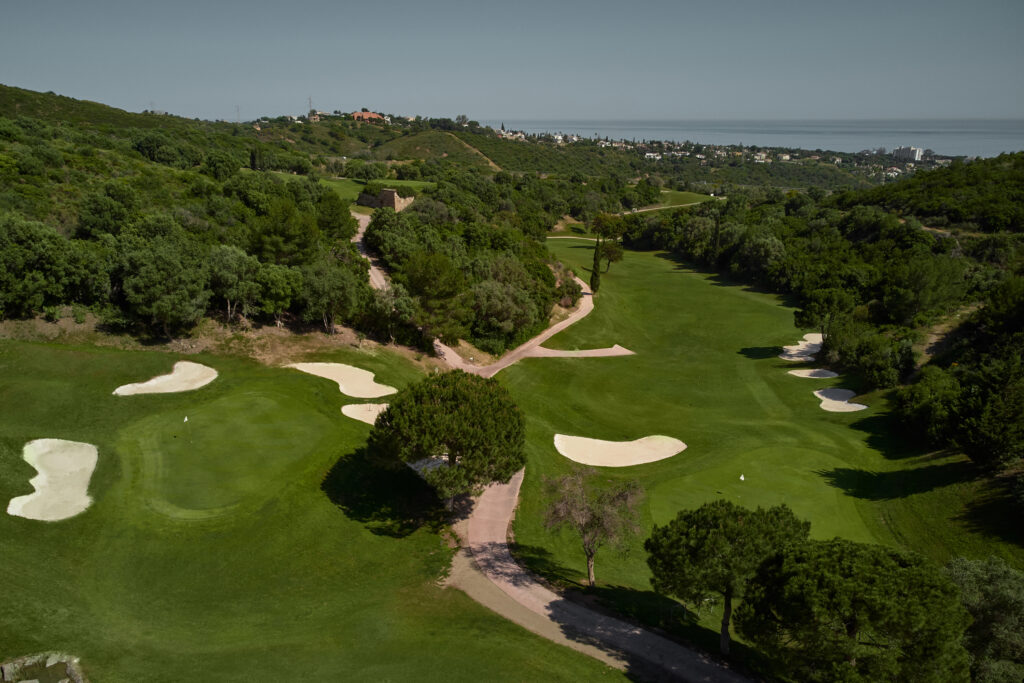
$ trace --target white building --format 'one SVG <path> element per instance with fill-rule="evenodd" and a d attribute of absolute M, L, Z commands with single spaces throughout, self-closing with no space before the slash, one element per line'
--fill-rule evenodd
<path fill-rule="evenodd" d="M 923 151 L 921 148 L 911 147 L 905 147 L 901 146 L 892 151 L 893 158 L 897 160 L 914 162 L 922 160 Z"/>

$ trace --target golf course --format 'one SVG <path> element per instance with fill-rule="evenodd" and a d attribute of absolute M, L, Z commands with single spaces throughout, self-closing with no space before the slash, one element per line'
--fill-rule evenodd
<path fill-rule="evenodd" d="M 442 583 L 454 551 L 437 498 L 410 470 L 379 470 L 362 451 L 370 428 L 357 406 L 374 400 L 349 397 L 337 380 L 230 356 L 201 354 L 188 359 L 210 369 L 199 388 L 171 393 L 115 395 L 115 389 L 167 375 L 181 355 L 4 340 L 0 355 L 0 499 L 31 494 L 34 469 L 22 459 L 22 446 L 36 439 L 61 439 L 94 445 L 100 454 L 87 488 L 92 503 L 84 512 L 54 523 L 0 515 L 0 571 L 6 617 L 0 627 L 0 659 L 28 652 L 73 652 L 98 681 L 382 679 L 461 680 L 603 680 L 623 674 L 508 622 Z M 819 539 L 836 537 L 908 548 L 942 561 L 956 554 L 1019 553 L 971 502 L 976 497 L 969 484 L 955 483 L 969 463 L 963 456 L 917 452 L 891 435 L 882 393 L 856 396 L 868 409 L 853 413 L 823 411 L 815 390 L 859 388 L 840 377 L 795 376 L 788 371 L 818 366 L 779 358 L 783 347 L 799 343 L 806 331 L 794 328 L 792 309 L 778 298 L 701 273 L 658 252 L 630 252 L 606 274 L 593 312 L 544 344 L 549 349 L 599 349 L 621 344 L 635 353 L 618 357 L 527 357 L 498 374 L 527 417 L 528 466 L 512 531 L 518 561 L 558 586 L 580 586 L 586 573 L 577 538 L 545 530 L 543 482 L 579 466 L 555 450 L 556 435 L 623 442 L 655 437 L 686 445 L 651 463 L 600 469 L 605 480 L 634 479 L 644 488 L 643 527 L 667 523 L 678 511 L 722 498 L 750 508 L 787 503 Z M 719 617 L 712 605 L 693 614 L 652 591 L 642 546 L 646 531 L 632 539 L 630 553 L 599 552 L 595 595 L 608 607 L 712 649 Z M 345 363 L 366 372 L 367 380 L 398 389 L 423 376 L 417 365 L 388 349 L 340 348 L 301 359 L 309 363 Z M 553 254 L 585 277 L 593 243 L 565 238 L 548 242 Z"/>
<path fill-rule="evenodd" d="M 943 563 L 953 556 L 999 554 L 1014 562 L 1022 559 L 996 504 L 987 504 L 982 493 L 962 476 L 971 466 L 963 455 L 925 452 L 893 434 L 885 393 L 876 391 L 854 399 L 870 407 L 858 412 L 826 412 L 814 391 L 831 388 L 860 389 L 846 378 L 794 377 L 789 370 L 821 366 L 781 360 L 782 347 L 798 343 L 806 331 L 793 326 L 793 310 L 778 297 L 738 286 L 678 262 L 659 252 L 629 252 L 604 275 L 594 313 L 545 344 L 552 348 L 600 348 L 619 343 L 636 352 L 633 356 L 589 359 L 527 358 L 499 374 L 528 417 L 528 465 L 513 530 L 519 561 L 566 587 L 584 584 L 587 572 L 578 537 L 566 532 L 554 535 L 544 527 L 543 480 L 565 474 L 577 465 L 558 453 L 553 442 L 557 433 L 622 442 L 658 434 L 682 440 L 688 447 L 678 455 L 645 465 L 600 469 L 605 480 L 637 480 L 646 492 L 643 526 L 668 523 L 679 512 L 721 498 L 749 508 L 787 503 L 799 517 L 810 521 L 812 538 L 841 538 L 911 549 Z M 596 570 L 601 598 L 618 609 L 712 647 L 721 615 L 707 608 L 695 625 L 651 589 L 641 534 L 624 557 L 608 549 L 597 554 Z M 582 240 L 548 240 L 548 248 L 585 278 L 594 245 Z"/>
<path fill-rule="evenodd" d="M 341 405 L 362 402 L 339 393 L 337 383 L 297 371 L 224 356 L 189 357 L 218 371 L 217 379 L 199 390 L 117 397 L 114 388 L 169 373 L 177 357 L 167 353 L 118 351 L 5 341 L 0 346 L 0 493 L 3 501 L 31 493 L 35 470 L 21 458 L 23 445 L 37 438 L 64 439 L 96 445 L 100 457 L 89 483 L 90 508 L 68 519 L 51 523 L 0 514 L 0 580 L 4 618 L 0 627 L 0 659 L 47 650 L 73 653 L 94 681 L 279 680 L 524 680 L 601 680 L 621 677 L 618 671 L 526 632 L 480 606 L 460 592 L 440 586 L 453 552 L 431 515 L 433 495 L 411 471 L 381 473 L 365 462 L 360 452 L 370 426 L 341 415 Z M 399 355 L 351 351 L 308 360 L 356 363 L 384 382 L 401 388 L 420 372 Z"/>

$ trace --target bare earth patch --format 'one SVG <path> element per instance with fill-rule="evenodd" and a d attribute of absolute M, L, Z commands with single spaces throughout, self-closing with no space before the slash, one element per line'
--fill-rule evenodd
<path fill-rule="evenodd" d="M 79 514 L 88 508 L 92 501 L 87 492 L 89 482 L 98 458 L 98 450 L 93 444 L 55 439 L 38 439 L 25 444 L 23 451 L 23 459 L 40 473 L 28 481 L 36 489 L 33 493 L 11 499 L 7 508 L 7 514 L 42 521 L 59 521 Z"/>
<path fill-rule="evenodd" d="M 557 434 L 554 438 L 554 444 L 557 451 L 571 460 L 587 465 L 609 467 L 621 467 L 648 463 L 674 456 L 687 448 L 686 444 L 677 439 L 662 435 L 647 436 L 633 441 L 619 442 Z"/>
<path fill-rule="evenodd" d="M 866 409 L 868 406 L 856 403 L 850 403 L 849 400 L 857 394 L 851 390 L 836 388 L 821 389 L 813 393 L 821 402 L 820 406 L 823 410 L 831 412 L 854 412 Z"/>
<path fill-rule="evenodd" d="M 349 404 L 342 407 L 341 410 L 342 414 L 348 417 L 371 425 L 375 424 L 377 416 L 385 410 L 389 404 L 385 403 L 367 403 L 363 404 Z"/>
<path fill-rule="evenodd" d="M 814 354 L 820 351 L 822 343 L 822 335 L 819 333 L 810 333 L 803 336 L 803 340 L 797 344 L 783 347 L 784 351 L 779 356 L 781 359 L 794 362 L 807 362 L 815 360 Z"/>
<path fill-rule="evenodd" d="M 115 389 L 113 394 L 121 396 L 141 394 L 172 393 L 194 390 L 202 387 L 212 382 L 218 375 L 217 371 L 205 365 L 187 361 L 180 361 L 175 364 L 171 373 L 155 377 L 145 382 L 123 385 Z"/>
<path fill-rule="evenodd" d="M 788 374 L 804 378 L 827 379 L 838 377 L 838 373 L 824 369 L 797 369 L 788 371 Z"/>
<path fill-rule="evenodd" d="M 296 363 L 285 366 L 317 376 L 334 381 L 338 384 L 340 392 L 355 398 L 375 398 L 396 393 L 397 389 L 393 387 L 377 383 L 374 379 L 374 373 L 347 364 L 324 362 Z"/>

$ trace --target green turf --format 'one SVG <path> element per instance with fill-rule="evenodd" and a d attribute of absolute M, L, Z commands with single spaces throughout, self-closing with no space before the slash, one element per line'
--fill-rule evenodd
<path fill-rule="evenodd" d="M 666 208 L 693 204 L 705 201 L 711 199 L 708 195 L 691 192 L 674 190 L 662 190 L 660 204 Z"/>
<path fill-rule="evenodd" d="M 365 182 L 349 178 L 325 178 L 320 181 L 335 190 L 343 199 L 354 202 L 365 187 Z M 387 188 L 411 187 L 417 190 L 433 187 L 434 183 L 426 181 L 402 180 L 381 180 L 380 183 Z"/>
<path fill-rule="evenodd" d="M 620 344 L 636 352 L 636 356 L 599 359 L 528 359 L 499 374 L 528 416 L 529 465 L 514 529 L 520 555 L 533 567 L 555 579 L 579 583 L 586 574 L 578 540 L 567 533 L 553 536 L 543 528 L 541 480 L 567 472 L 574 465 L 557 453 L 551 440 L 558 433 L 620 441 L 659 433 L 682 439 L 689 448 L 673 458 L 642 466 L 600 469 L 608 479 L 637 479 L 647 492 L 643 533 L 636 537 L 626 558 L 606 551 L 597 554 L 597 576 L 616 605 L 627 610 L 659 602 L 651 593 L 642 542 L 652 524 L 665 524 L 680 510 L 722 497 L 747 506 L 789 504 L 799 516 L 811 521 L 813 538 L 841 537 L 907 547 L 942 561 L 959 554 L 980 558 L 995 552 L 1022 566 L 1024 556 L 1011 528 L 993 521 L 1000 511 L 978 496 L 977 485 L 957 483 L 971 474 L 964 456 L 919 453 L 892 435 L 885 396 L 873 393 L 865 399 L 871 408 L 857 413 L 827 413 L 811 393 L 817 388 L 855 385 L 851 379 L 815 380 L 793 377 L 786 371 L 801 366 L 777 358 L 781 345 L 796 343 L 804 333 L 793 326 L 793 311 L 777 297 L 722 281 L 657 253 L 628 252 L 603 278 L 594 313 L 545 344 L 552 348 L 596 348 Z M 574 265 L 585 280 L 593 245 L 571 240 L 548 240 L 548 247 L 559 260 Z M 712 634 L 715 616 L 705 616 L 706 634 Z"/>
<path fill-rule="evenodd" d="M 67 651 L 81 657 L 87 673 L 96 681 L 526 680 L 599 680 L 621 676 L 591 659 L 538 638 L 477 605 L 460 592 L 436 585 L 452 555 L 435 525 L 437 501 L 412 473 L 377 470 L 359 453 L 370 427 L 339 414 L 347 399 L 332 382 L 293 370 L 268 368 L 246 360 L 213 356 L 190 357 L 218 369 L 218 380 L 192 393 L 119 397 L 110 394 L 115 387 L 169 371 L 176 357 L 163 353 L 117 351 L 4 341 L 0 346 L 0 503 L 29 492 L 34 470 L 20 459 L 23 443 L 44 436 L 96 443 L 101 457 L 88 489 L 95 502 L 85 513 L 65 521 L 46 523 L 0 514 L 0 603 L 0 659 L 47 650 Z M 396 355 L 348 350 L 309 358 L 353 363 L 376 372 L 380 381 L 399 387 L 419 376 L 417 368 Z"/>

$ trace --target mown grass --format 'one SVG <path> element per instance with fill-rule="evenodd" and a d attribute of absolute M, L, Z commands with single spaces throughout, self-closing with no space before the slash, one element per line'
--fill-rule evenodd
<path fill-rule="evenodd" d="M 349 178 L 322 178 L 321 182 L 335 190 L 342 199 L 354 202 L 367 184 L 363 181 Z M 420 190 L 433 187 L 434 183 L 428 181 L 396 180 L 387 179 L 379 181 L 386 188 L 410 187 Z"/>
<path fill-rule="evenodd" d="M 1000 520 L 998 495 L 980 492 L 969 463 L 959 454 L 920 453 L 894 433 L 884 393 L 861 397 L 871 408 L 857 413 L 822 412 L 812 391 L 829 385 L 856 388 L 854 379 L 814 380 L 792 377 L 786 371 L 801 366 L 778 359 L 781 345 L 795 343 L 804 333 L 793 326 L 793 312 L 781 299 L 697 271 L 662 254 L 629 252 L 603 276 L 595 312 L 545 344 L 553 348 L 595 348 L 621 344 L 636 352 L 636 356 L 600 359 L 528 359 L 498 375 L 527 413 L 529 462 L 514 529 L 521 558 L 554 580 L 579 585 L 586 576 L 578 539 L 567 533 L 553 535 L 543 527 L 542 481 L 570 471 L 575 465 L 554 450 L 553 435 L 559 433 L 620 441 L 659 433 L 682 439 L 689 448 L 673 458 L 642 466 L 600 469 L 608 480 L 636 479 L 648 493 L 642 516 L 645 531 L 633 539 L 625 557 L 603 550 L 597 557 L 598 594 L 621 609 L 711 645 L 719 616 L 711 609 L 695 627 L 679 617 L 679 609 L 651 592 L 642 544 L 652 525 L 666 523 L 680 511 L 721 497 L 749 507 L 789 504 L 798 516 L 810 520 L 813 538 L 838 537 L 905 547 L 943 562 L 956 555 L 982 557 L 997 553 L 1024 567 L 1024 553 L 1011 521 Z M 570 240 L 548 240 L 548 249 L 586 278 L 592 245 Z"/>
<path fill-rule="evenodd" d="M 87 672 L 96 681 L 443 680 L 585 680 L 620 677 L 595 661 L 527 633 L 438 582 L 452 554 L 441 535 L 436 497 L 414 475 L 377 469 L 360 451 L 370 427 L 339 415 L 345 398 L 334 383 L 292 370 L 265 367 L 247 360 L 220 356 L 191 357 L 221 372 L 214 383 L 191 393 L 112 397 L 114 387 L 169 371 L 176 357 L 158 352 L 133 352 L 4 341 L 0 351 L 0 501 L 29 492 L 33 469 L 21 460 L 22 445 L 33 438 L 54 437 L 95 443 L 101 455 L 89 489 L 95 503 L 82 515 L 48 524 L 0 513 L 0 578 L 4 605 L 0 626 L 0 659 L 56 649 L 80 656 Z M 353 351 L 322 354 L 314 359 L 355 363 L 378 374 L 379 381 L 400 387 L 420 376 L 414 365 L 395 355 Z"/>

